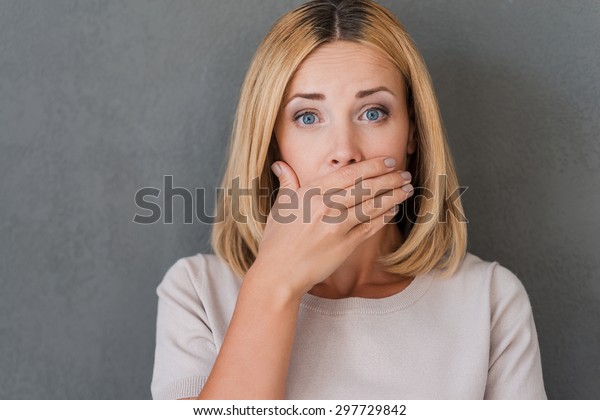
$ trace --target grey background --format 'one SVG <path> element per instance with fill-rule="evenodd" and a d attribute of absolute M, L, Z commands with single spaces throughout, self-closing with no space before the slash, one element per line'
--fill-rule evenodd
<path fill-rule="evenodd" d="M 163 188 L 163 175 L 173 175 L 176 187 L 214 189 L 218 183 L 241 82 L 253 52 L 276 18 L 302 1 L 251 0 L 123 1 L 5 0 L 0 3 L 0 385 L 0 399 L 150 399 L 157 298 L 154 291 L 167 269 L 180 257 L 208 251 L 209 224 L 183 224 L 181 198 L 176 199 L 174 224 L 135 225 L 134 192 L 143 187 Z M 397 14 L 418 45 L 430 69 L 462 185 L 470 187 L 463 196 L 470 228 L 470 251 L 489 261 L 496 260 L 516 273 L 530 294 L 537 325 L 549 398 L 600 398 L 600 254 L 599 194 L 600 178 L 600 1 L 459 1 L 381 1 Z"/>

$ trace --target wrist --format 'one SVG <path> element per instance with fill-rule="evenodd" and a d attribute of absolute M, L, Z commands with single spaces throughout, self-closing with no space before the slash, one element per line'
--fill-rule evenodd
<path fill-rule="evenodd" d="M 293 285 L 287 276 L 279 274 L 272 270 L 266 269 L 255 263 L 248 271 L 244 277 L 240 293 L 244 292 L 252 295 L 256 303 L 263 302 L 273 309 L 280 308 L 298 307 L 302 298 L 303 292 L 294 289 Z"/>

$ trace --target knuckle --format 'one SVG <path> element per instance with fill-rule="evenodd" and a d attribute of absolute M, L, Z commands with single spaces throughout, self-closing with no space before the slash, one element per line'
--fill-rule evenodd
<path fill-rule="evenodd" d="M 394 194 L 395 196 L 395 194 L 393 190 L 387 190 L 373 198 L 373 209 L 376 210 L 380 210 L 386 207 L 389 202 L 395 200 Z"/>
<path fill-rule="evenodd" d="M 395 187 L 396 185 L 401 186 L 405 184 L 410 182 L 410 180 L 407 180 L 403 177 L 402 177 L 400 172 L 394 172 L 393 175 L 393 179 Z"/>
<path fill-rule="evenodd" d="M 392 189 L 397 188 L 405 184 L 406 180 L 401 176 L 399 172 L 388 173 L 384 181 L 382 181 L 381 189 L 384 190 Z"/>
<path fill-rule="evenodd" d="M 329 218 L 336 217 L 340 215 L 340 212 L 339 208 L 331 206 L 325 205 L 322 208 L 321 214 L 328 217 Z"/>
<path fill-rule="evenodd" d="M 374 226 L 372 222 L 371 221 L 367 221 L 363 223 L 362 223 L 360 227 L 363 233 L 366 234 L 370 233 L 374 228 Z"/>
<path fill-rule="evenodd" d="M 395 194 L 396 195 L 397 195 L 399 200 L 403 201 L 409 197 L 411 195 L 412 191 L 410 192 L 408 192 L 402 189 L 403 188 L 398 188 Z M 414 189 L 413 190 L 414 192 Z"/>
<path fill-rule="evenodd" d="M 388 183 L 387 185 L 383 185 L 379 187 L 375 193 L 375 197 L 379 197 L 378 200 L 381 200 L 385 198 L 393 195 L 395 186 L 390 186 Z"/>
<path fill-rule="evenodd" d="M 372 214 L 376 209 L 376 205 L 375 200 L 374 198 L 364 202 L 363 208 L 366 214 Z"/>
<path fill-rule="evenodd" d="M 304 196 L 302 202 L 309 206 L 310 211 L 313 212 L 319 213 L 323 211 L 324 205 L 322 198 L 322 196 L 314 194 L 310 195 L 310 194 Z"/>
<path fill-rule="evenodd" d="M 324 221 L 328 219 L 326 217 L 325 216 L 325 220 L 322 220 L 324 235 L 327 237 L 334 237 L 338 235 L 339 235 L 340 229 L 340 224 L 338 223 L 333 223 L 330 221 Z"/>
<path fill-rule="evenodd" d="M 324 205 L 319 210 L 319 215 L 321 216 L 321 220 L 327 221 L 328 220 L 332 217 L 335 216 L 335 213 L 332 208 L 329 207 Z"/>
<path fill-rule="evenodd" d="M 375 196 L 377 193 L 377 189 L 379 188 L 378 184 L 379 184 L 376 180 L 370 179 L 366 180 L 362 180 L 361 183 L 361 187 L 368 197 L 369 196 Z"/>

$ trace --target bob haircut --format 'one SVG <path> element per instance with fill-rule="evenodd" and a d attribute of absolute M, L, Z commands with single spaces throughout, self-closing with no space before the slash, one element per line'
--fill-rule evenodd
<path fill-rule="evenodd" d="M 396 66 L 405 79 L 409 117 L 415 124 L 414 138 L 418 148 L 407 160 L 407 170 L 411 172 L 415 195 L 402 203 L 394 222 L 403 234 L 404 242 L 392 253 L 377 258 L 385 271 L 406 276 L 416 276 L 435 268 L 442 270 L 441 277 L 451 276 L 459 266 L 466 252 L 467 232 L 457 178 L 430 77 L 423 59 L 405 29 L 388 10 L 371 0 L 312 0 L 283 15 L 275 24 L 255 52 L 242 87 L 228 152 L 229 156 L 217 202 L 217 215 L 223 219 L 213 225 L 211 245 L 216 254 L 229 265 L 236 274 L 243 278 L 255 260 L 269 212 L 276 198 L 279 181 L 269 167 L 280 158 L 274 133 L 276 118 L 289 83 L 302 61 L 319 46 L 338 40 L 357 42 L 380 51 Z M 230 194 L 222 194 L 235 183 L 251 194 L 239 198 L 234 209 Z M 242 223 L 231 216 L 234 211 L 248 220 Z"/>

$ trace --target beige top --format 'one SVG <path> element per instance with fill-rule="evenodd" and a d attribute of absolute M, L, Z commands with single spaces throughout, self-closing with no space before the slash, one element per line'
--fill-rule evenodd
<path fill-rule="evenodd" d="M 376 299 L 353 297 L 341 299 L 328 299 L 307 294 L 302 297 L 287 383 L 286 399 L 546 399 L 537 336 L 528 295 L 520 281 L 512 272 L 495 262 L 486 262 L 468 252 L 458 271 L 449 279 L 440 279 L 438 269 L 416 277 L 406 289 L 392 296 Z M 157 289 L 158 301 L 156 348 L 151 392 L 154 399 L 172 399 L 197 396 L 205 382 L 220 348 L 234 309 L 241 281 L 216 255 L 198 254 L 177 261 L 168 271 Z"/>

